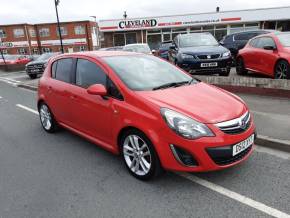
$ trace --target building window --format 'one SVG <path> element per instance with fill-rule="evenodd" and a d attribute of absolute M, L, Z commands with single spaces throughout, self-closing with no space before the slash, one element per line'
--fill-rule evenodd
<path fill-rule="evenodd" d="M 6 34 L 5 30 L 1 29 L 0 30 L 0 38 L 6 38 Z"/>
<path fill-rule="evenodd" d="M 64 36 L 68 34 L 67 29 L 66 27 L 60 27 L 61 35 Z M 59 35 L 59 31 L 57 26 L 56 30 L 58 37 Z"/>
<path fill-rule="evenodd" d="M 75 26 L 74 29 L 75 35 L 80 35 L 85 34 L 85 27 L 83 26 Z"/>
<path fill-rule="evenodd" d="M 36 33 L 34 29 L 29 29 L 29 33 L 30 37 L 36 37 Z"/>
<path fill-rule="evenodd" d="M 40 37 L 49 37 L 50 35 L 50 33 L 49 28 L 41 28 L 40 30 L 39 28 L 39 33 Z"/>
<path fill-rule="evenodd" d="M 39 48 L 33 48 L 32 51 L 33 54 L 39 54 L 38 49 Z"/>
<path fill-rule="evenodd" d="M 48 53 L 52 52 L 52 49 L 50 48 L 42 48 L 42 53 Z"/>
<path fill-rule="evenodd" d="M 25 37 L 24 36 L 24 29 L 20 28 L 16 29 L 14 29 L 13 32 L 15 38 Z"/>
<path fill-rule="evenodd" d="M 18 50 L 18 54 L 23 55 L 25 55 L 27 52 L 25 48 L 19 48 Z"/>
<path fill-rule="evenodd" d="M 130 44 L 137 43 L 137 34 L 135 33 L 117 33 L 119 34 L 114 34 L 114 46 L 123 46 L 127 44 Z"/>
<path fill-rule="evenodd" d="M 86 51 L 86 46 L 80 46 L 79 49 L 80 52 L 85 51 Z"/>

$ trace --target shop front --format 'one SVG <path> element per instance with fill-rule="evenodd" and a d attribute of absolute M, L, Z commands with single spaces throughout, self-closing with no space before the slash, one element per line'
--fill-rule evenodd
<path fill-rule="evenodd" d="M 283 31 L 290 31 L 290 7 L 281 7 L 279 8 L 272 8 L 231 11 L 204 13 L 169 16 L 152 17 L 125 19 L 103 20 L 99 21 L 99 28 L 103 35 L 102 43 L 102 47 L 123 46 L 127 44 L 138 43 L 148 43 L 151 49 L 157 49 L 160 45 L 161 42 L 173 40 L 178 34 L 184 34 L 198 32 L 211 32 L 219 41 L 224 36 L 228 34 L 243 31 L 261 29 L 273 29 Z"/>

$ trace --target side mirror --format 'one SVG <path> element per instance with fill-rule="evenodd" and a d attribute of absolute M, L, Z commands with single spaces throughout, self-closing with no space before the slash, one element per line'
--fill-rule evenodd
<path fill-rule="evenodd" d="M 87 93 L 93 95 L 97 95 L 102 96 L 102 97 L 107 95 L 107 91 L 104 85 L 100 84 L 96 84 L 89 86 L 87 89 Z"/>
<path fill-rule="evenodd" d="M 276 47 L 270 46 L 264 46 L 263 48 L 266 50 L 276 50 Z"/>

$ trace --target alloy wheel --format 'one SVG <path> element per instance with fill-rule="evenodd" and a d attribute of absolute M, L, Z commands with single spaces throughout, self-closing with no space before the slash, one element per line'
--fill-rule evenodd
<path fill-rule="evenodd" d="M 42 106 L 41 104 L 40 113 L 40 118 L 42 125 L 43 126 L 45 130 L 50 130 L 52 126 L 52 119 L 51 114 L 47 106 L 48 105 L 43 104 Z"/>
<path fill-rule="evenodd" d="M 143 176 L 148 174 L 151 168 L 152 164 L 152 158 L 149 147 L 148 146 L 146 142 L 140 137 L 136 135 L 129 135 L 125 138 L 123 146 L 123 155 L 126 163 L 129 168 L 132 172 L 133 173 L 139 176 Z"/>
<path fill-rule="evenodd" d="M 286 62 L 281 62 L 277 65 L 275 77 L 277 79 L 285 79 L 287 76 L 288 70 L 288 66 Z"/>

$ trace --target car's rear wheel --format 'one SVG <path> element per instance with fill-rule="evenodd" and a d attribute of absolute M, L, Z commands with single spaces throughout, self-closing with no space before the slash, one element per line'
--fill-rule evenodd
<path fill-rule="evenodd" d="M 49 108 L 45 103 L 41 103 L 39 106 L 39 115 L 41 123 L 42 126 L 44 130 L 50 133 L 52 133 L 56 131 L 58 127 L 56 120 L 55 120 L 53 115 Z"/>
<path fill-rule="evenodd" d="M 134 129 L 131 129 L 124 134 L 121 139 L 121 151 L 123 159 L 127 168 L 132 175 L 137 178 L 141 180 L 148 180 L 153 178 L 159 175 L 162 171 L 162 169 L 158 157 L 152 144 L 150 140 L 146 137 L 144 133 Z"/>
<path fill-rule="evenodd" d="M 29 77 L 32 79 L 36 79 L 37 78 L 37 74 L 29 74 Z"/>
<path fill-rule="evenodd" d="M 245 69 L 245 67 L 243 59 L 240 57 L 238 59 L 237 57 L 236 64 L 236 71 L 238 75 L 246 75 L 248 71 Z"/>
<path fill-rule="evenodd" d="M 290 79 L 289 64 L 287 61 L 283 60 L 282 60 L 278 62 L 275 67 L 275 73 L 274 75 L 275 79 Z"/>

